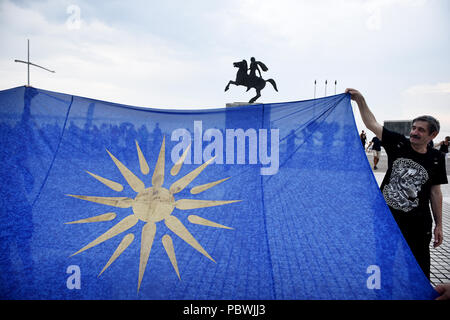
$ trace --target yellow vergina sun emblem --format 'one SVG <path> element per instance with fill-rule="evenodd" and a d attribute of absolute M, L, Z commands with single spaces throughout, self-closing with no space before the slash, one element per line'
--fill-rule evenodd
<path fill-rule="evenodd" d="M 186 188 L 215 158 L 212 158 L 173 183 L 169 189 L 163 188 L 165 165 L 165 140 L 164 137 L 152 178 L 152 186 L 147 188 L 144 183 L 112 154 L 106 150 L 129 185 L 137 194 L 134 199 L 126 197 L 104 197 L 77 195 L 68 194 L 67 196 L 119 208 L 132 208 L 133 212 L 90 243 L 70 256 L 73 256 L 104 242 L 136 225 L 139 220 L 145 222 L 141 234 L 141 243 L 139 269 L 138 290 L 139 291 L 156 232 L 157 223 L 163 221 L 168 228 L 195 249 L 214 262 L 214 260 L 192 235 L 177 217 L 172 215 L 174 209 L 185 210 L 217 206 L 233 203 L 242 200 L 220 201 L 185 199 L 175 200 L 174 195 Z M 100 273 L 99 276 L 115 261 L 134 240 L 133 232 L 124 236 L 124 237 Z M 172 239 L 168 233 L 162 237 L 162 243 L 174 269 L 179 279 L 181 280 Z M 115 219 L 116 214 L 112 212 L 67 223 L 68 224 L 108 221 Z M 191 223 L 220 228 L 233 229 L 195 215 L 189 215 L 187 220 Z M 92 176 L 115 191 L 119 192 L 123 191 L 123 185 L 87 171 Z M 223 182 L 230 178 L 226 178 L 206 184 L 197 186 L 191 189 L 191 194 L 198 194 Z M 149 166 L 136 140 L 136 145 L 141 171 L 146 176 L 149 172 Z M 190 148 L 190 144 L 172 168 L 170 173 L 174 176 L 178 174 Z"/>

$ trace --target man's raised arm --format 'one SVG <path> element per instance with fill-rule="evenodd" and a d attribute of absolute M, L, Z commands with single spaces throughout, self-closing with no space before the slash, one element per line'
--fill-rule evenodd
<path fill-rule="evenodd" d="M 351 94 L 351 99 L 355 101 L 357 104 L 363 121 L 368 130 L 372 131 L 381 141 L 382 138 L 383 126 L 377 122 L 375 117 L 369 108 L 364 98 L 360 92 L 356 90 L 351 88 L 347 88 L 344 92 Z"/>

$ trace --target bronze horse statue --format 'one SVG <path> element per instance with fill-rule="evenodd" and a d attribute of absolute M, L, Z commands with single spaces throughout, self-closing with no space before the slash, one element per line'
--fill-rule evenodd
<path fill-rule="evenodd" d="M 236 79 L 235 81 L 230 80 L 225 89 L 226 92 L 229 88 L 230 84 L 234 84 L 234 85 L 238 86 L 242 85 L 247 87 L 247 91 L 253 88 L 256 90 L 257 95 L 251 99 L 250 99 L 249 103 L 255 102 L 261 95 L 261 90 L 266 86 L 266 82 L 271 83 L 275 90 L 278 91 L 275 81 L 272 79 L 265 80 L 261 77 L 256 76 L 254 72 L 249 75 L 247 72 L 248 70 L 248 65 L 245 59 L 241 61 L 232 63 L 234 67 L 238 68 Z M 262 65 L 263 71 L 267 71 L 267 67 L 259 61 L 258 63 Z"/>

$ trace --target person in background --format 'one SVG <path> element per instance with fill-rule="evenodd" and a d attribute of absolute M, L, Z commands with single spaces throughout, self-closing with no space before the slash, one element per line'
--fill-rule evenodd
<path fill-rule="evenodd" d="M 447 158 L 449 150 L 449 148 L 450 136 L 446 136 L 444 140 L 438 143 L 435 147 L 438 148 L 439 146 L 439 151 L 443 152 L 444 153 L 446 158 Z"/>
<path fill-rule="evenodd" d="M 360 135 L 361 142 L 363 146 L 363 148 L 365 148 L 366 142 L 367 137 L 364 131 L 363 129 Z"/>
<path fill-rule="evenodd" d="M 378 163 L 380 158 L 381 148 L 381 142 L 379 138 L 375 136 L 368 145 L 367 150 L 372 146 L 372 151 L 374 158 L 374 165 L 373 169 L 376 170 L 378 169 L 377 166 Z"/>

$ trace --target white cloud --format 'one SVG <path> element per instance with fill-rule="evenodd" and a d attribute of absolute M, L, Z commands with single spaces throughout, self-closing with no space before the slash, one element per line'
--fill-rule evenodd
<path fill-rule="evenodd" d="M 183 52 L 183 48 L 147 33 L 133 34 L 124 29 L 114 27 L 96 19 L 83 20 L 81 11 L 81 24 L 77 25 L 75 19 L 68 24 L 67 20 L 49 21 L 42 13 L 29 9 L 20 7 L 13 3 L 5 1 L 1 4 L 0 17 L 0 28 L 7 26 L 8 30 L 1 33 L 2 48 L 23 41 L 23 47 L 15 50 L 14 57 L 20 59 L 26 58 L 26 38 L 18 39 L 19 36 L 25 35 L 31 39 L 31 61 L 55 70 L 55 76 L 32 68 L 31 73 L 31 85 L 38 83 L 37 87 L 121 103 L 146 106 L 150 103 L 162 106 L 173 104 L 183 104 L 183 97 L 186 93 L 177 84 L 186 82 L 195 77 L 198 65 L 186 58 L 188 54 Z M 0 69 L 11 70 L 11 56 L 6 57 L 0 53 Z M 27 70 L 17 63 L 14 68 L 17 73 Z M 12 87 L 7 84 L 10 80 L 3 78 L 0 83 L 4 87 Z M 177 91 L 175 96 L 171 90 Z M 73 28 L 73 22 L 77 27 Z"/>
<path fill-rule="evenodd" d="M 446 136 L 450 135 L 450 113 L 447 111 L 450 110 L 450 82 L 443 82 L 445 83 L 423 84 L 414 85 L 406 89 L 402 93 L 402 100 L 401 104 L 405 117 L 408 115 L 413 114 L 417 116 L 424 114 L 429 114 L 435 116 L 441 122 L 441 131 L 437 139 L 438 140 Z"/>
<path fill-rule="evenodd" d="M 244 21 L 248 21 L 253 26 L 253 30 L 259 30 L 258 35 L 264 34 L 272 40 L 284 40 L 299 48 L 307 48 L 313 44 L 325 41 L 338 41 L 344 37 L 346 32 L 351 31 L 350 25 L 354 25 L 358 18 L 361 6 L 358 2 L 338 0 L 332 1 L 301 1 L 293 0 L 271 1 L 244 0 L 239 2 L 239 10 L 240 14 L 235 18 Z M 316 37 L 319 35 L 323 37 Z"/>
<path fill-rule="evenodd" d="M 403 92 L 407 95 L 414 96 L 420 95 L 437 94 L 441 94 L 446 95 L 450 94 L 450 82 L 447 83 L 427 84 L 425 84 L 415 85 L 408 88 Z"/>
<path fill-rule="evenodd" d="M 372 101 L 384 109 L 378 112 L 387 117 L 398 118 L 397 114 L 391 115 L 394 106 L 399 106 L 401 90 L 422 79 L 432 83 L 445 78 L 448 44 L 442 41 L 444 34 L 445 16 L 434 16 L 440 7 L 433 2 L 406 0 L 384 1 L 341 0 L 284 0 L 276 1 L 232 0 L 224 2 L 194 1 L 111 3 L 107 5 L 82 0 L 68 1 L 45 0 L 20 2 L 0 1 L 0 52 L 1 88 L 23 85 L 26 79 L 25 67 L 11 61 L 26 58 L 26 38 L 31 39 L 31 57 L 34 62 L 56 70 L 56 75 L 37 69 L 32 70 L 31 83 L 42 88 L 127 104 L 158 107 L 182 107 L 199 108 L 205 106 L 222 107 L 226 102 L 247 101 L 254 95 L 253 91 L 246 93 L 242 87 L 234 87 L 224 94 L 225 84 L 236 76 L 231 62 L 254 56 L 267 64 L 270 70 L 263 76 L 277 80 L 279 93 L 268 87 L 263 93 L 262 102 L 295 100 L 313 98 L 313 80 L 318 80 L 317 93 L 323 95 L 325 78 L 331 83 L 338 79 L 338 94 L 350 85 L 372 95 Z M 370 15 L 366 3 L 380 10 L 380 32 L 370 32 L 365 25 Z M 67 10 L 72 3 L 80 8 L 79 26 Z M 421 24 L 408 25 L 404 22 L 420 20 Z M 334 93 L 334 87 L 329 85 L 328 94 Z M 424 10 L 416 10 L 412 6 L 424 6 Z"/>
<path fill-rule="evenodd" d="M 383 11 L 387 10 L 395 6 L 410 7 L 417 7 L 424 6 L 428 0 L 370 0 L 365 2 L 365 6 L 367 14 L 369 15 L 366 21 L 366 27 L 370 30 L 374 31 L 378 31 L 382 29 L 383 22 L 382 14 L 383 16 Z"/>

